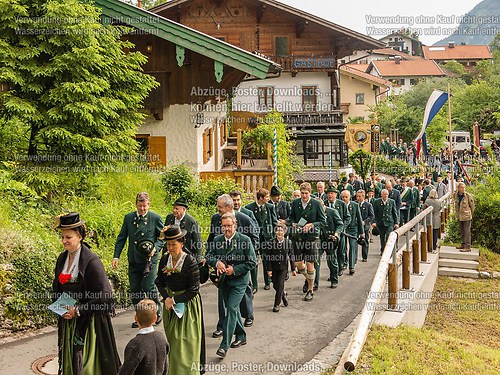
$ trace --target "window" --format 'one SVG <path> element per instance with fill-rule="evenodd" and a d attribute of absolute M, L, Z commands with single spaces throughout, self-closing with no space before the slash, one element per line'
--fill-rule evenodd
<path fill-rule="evenodd" d="M 272 86 L 267 86 L 265 87 L 259 87 L 258 90 L 258 110 L 261 111 L 272 111 L 274 107 L 274 87 Z"/>
<path fill-rule="evenodd" d="M 357 105 L 361 105 L 364 104 L 364 93 L 357 93 L 355 94 L 356 96 L 355 102 Z"/>
<path fill-rule="evenodd" d="M 161 165 L 166 166 L 166 137 L 162 136 L 151 136 L 147 134 L 137 134 L 135 137 L 139 145 L 139 152 L 141 156 L 146 157 L 150 165 L 155 166 Z"/>
<path fill-rule="evenodd" d="M 412 85 L 412 86 L 417 84 L 418 82 L 418 80 L 416 79 L 410 79 L 410 85 Z"/>
<path fill-rule="evenodd" d="M 288 38 L 286 37 L 276 37 L 275 40 L 275 55 L 278 56 L 287 56 L 289 55 L 288 50 Z"/>
<path fill-rule="evenodd" d="M 208 161 L 213 155 L 213 138 L 214 134 L 212 126 L 208 128 L 203 131 L 203 162 L 205 165 Z"/>
<path fill-rule="evenodd" d="M 302 89 L 302 111 L 308 112 L 312 112 L 316 110 L 317 100 L 317 87 L 315 86 L 303 86 Z"/>
<path fill-rule="evenodd" d="M 393 86 L 396 87 L 404 86 L 405 84 L 405 79 L 393 79 L 392 82 Z"/>
<path fill-rule="evenodd" d="M 305 140 L 305 151 L 307 159 L 317 159 L 318 157 L 318 140 L 316 139 L 309 139 Z"/>
<path fill-rule="evenodd" d="M 332 167 L 342 167 L 346 165 L 347 157 L 347 148 L 346 148 L 342 137 L 336 137 L 334 138 L 304 138 L 297 141 L 295 149 L 296 154 L 302 159 L 307 168 L 324 168 L 329 166 L 330 160 L 330 151 L 331 153 Z"/>
<path fill-rule="evenodd" d="M 223 146 L 225 142 L 226 144 L 227 138 L 227 119 L 224 119 L 220 124 L 220 146 Z"/>

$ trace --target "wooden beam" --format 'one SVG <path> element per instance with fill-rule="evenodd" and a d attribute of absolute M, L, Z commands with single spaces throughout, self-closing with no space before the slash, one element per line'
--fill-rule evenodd
<path fill-rule="evenodd" d="M 262 18 L 264 13 L 265 8 L 266 10 L 266 5 L 262 4 L 259 4 L 258 8 L 257 6 L 257 11 L 256 18 L 257 24 L 260 24 Z"/>
<path fill-rule="evenodd" d="M 300 37 L 305 29 L 305 28 L 308 24 L 308 21 L 302 20 L 296 23 L 296 37 L 299 38 L 301 38 Z"/>
<path fill-rule="evenodd" d="M 181 16 L 182 6 L 180 5 L 176 7 L 176 21 L 177 23 L 181 23 Z"/>

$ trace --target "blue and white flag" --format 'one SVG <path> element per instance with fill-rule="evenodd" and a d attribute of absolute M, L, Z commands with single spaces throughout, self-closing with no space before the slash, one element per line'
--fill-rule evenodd
<path fill-rule="evenodd" d="M 422 124 L 422 128 L 420 132 L 415 139 L 417 143 L 417 155 L 421 154 L 420 153 L 420 144 L 423 137 L 423 145 L 424 153 L 427 154 L 427 144 L 425 137 L 425 133 L 426 129 L 430 123 L 442 107 L 448 100 L 448 93 L 444 92 L 440 90 L 434 90 L 429 98 L 425 109 L 423 122 Z"/>

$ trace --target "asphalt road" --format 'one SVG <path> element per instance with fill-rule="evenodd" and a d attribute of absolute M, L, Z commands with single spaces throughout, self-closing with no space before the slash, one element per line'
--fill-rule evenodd
<path fill-rule="evenodd" d="M 328 273 L 326 262 L 321 263 L 322 274 L 318 291 L 315 292 L 313 301 L 307 302 L 303 301 L 302 287 L 304 280 L 303 276 L 290 277 L 286 284 L 290 303 L 288 307 L 282 307 L 279 313 L 272 312 L 274 297 L 274 289 L 266 291 L 261 287 L 254 299 L 254 309 L 255 321 L 253 326 L 247 329 L 247 345 L 234 349 L 229 349 L 226 357 L 222 359 L 215 355 L 220 340 L 210 337 L 217 323 L 217 289 L 212 285 L 204 285 L 201 290 L 204 312 L 206 338 L 207 366 L 207 374 L 288 374 L 301 370 L 319 372 L 312 368 L 301 368 L 302 365 L 310 360 L 348 326 L 361 310 L 363 306 L 380 258 L 379 238 L 375 236 L 375 242 L 371 244 L 368 262 L 358 262 L 355 274 L 351 276 L 347 273 L 340 277 L 338 289 L 330 289 L 327 281 Z M 33 374 L 31 367 L 32 363 L 39 358 L 57 353 L 56 331 L 15 341 L 7 344 L 0 344 L 0 374 L 21 375 Z M 118 314 L 113 320 L 113 324 L 119 353 L 123 356 L 125 345 L 138 331 L 129 327 L 134 317 L 132 310 Z M 50 364 L 44 369 L 48 373 L 52 373 Z M 262 281 L 262 272 L 259 268 L 259 276 Z M 159 325 L 158 330 L 164 330 Z"/>

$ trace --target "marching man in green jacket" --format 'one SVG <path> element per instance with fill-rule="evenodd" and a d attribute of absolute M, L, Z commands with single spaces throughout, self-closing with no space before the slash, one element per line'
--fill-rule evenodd
<path fill-rule="evenodd" d="M 129 268 L 128 273 L 130 286 L 131 298 L 134 308 L 144 298 L 152 299 L 157 305 L 157 312 L 158 316 L 156 324 L 160 323 L 162 319 L 161 314 L 162 309 L 159 302 L 157 289 L 155 283 L 157 272 L 158 255 L 161 251 L 164 243 L 159 239 L 160 233 L 163 228 L 163 223 L 161 217 L 149 209 L 150 200 L 147 192 L 142 192 L 136 195 L 136 206 L 137 210 L 125 215 L 122 227 L 116 241 L 112 266 L 114 269 L 118 268 L 120 255 L 128 239 L 128 246 L 127 257 L 129 264 Z M 137 322 L 132 322 L 132 328 L 138 328 Z"/>
<path fill-rule="evenodd" d="M 305 182 L 300 185 L 301 197 L 292 202 L 291 213 L 288 220 L 292 228 L 291 235 L 295 256 L 295 263 L 297 270 L 307 279 L 307 288 L 304 300 L 310 302 L 313 298 L 313 291 L 315 275 L 314 263 L 317 261 L 321 229 L 326 226 L 326 215 L 320 202 L 311 197 L 312 188 L 309 183 Z"/>
<path fill-rule="evenodd" d="M 398 228 L 399 218 L 399 213 L 396 207 L 394 200 L 389 198 L 389 193 L 387 189 L 383 189 L 381 192 L 381 198 L 374 200 L 373 206 L 375 217 L 375 223 L 372 224 L 372 228 L 375 227 L 377 228 L 380 234 L 381 246 L 381 255 L 382 255 L 389 235 L 393 230 Z"/>
<path fill-rule="evenodd" d="M 341 192 L 341 197 L 344 202 L 347 206 L 351 218 L 349 224 L 345 227 L 344 234 L 347 238 L 347 241 L 349 249 L 348 255 L 349 273 L 351 276 L 355 272 L 354 268 L 357 261 L 358 245 L 358 237 L 364 238 L 363 220 L 362 219 L 360 208 L 358 203 L 351 201 L 350 191 L 345 190 Z"/>

